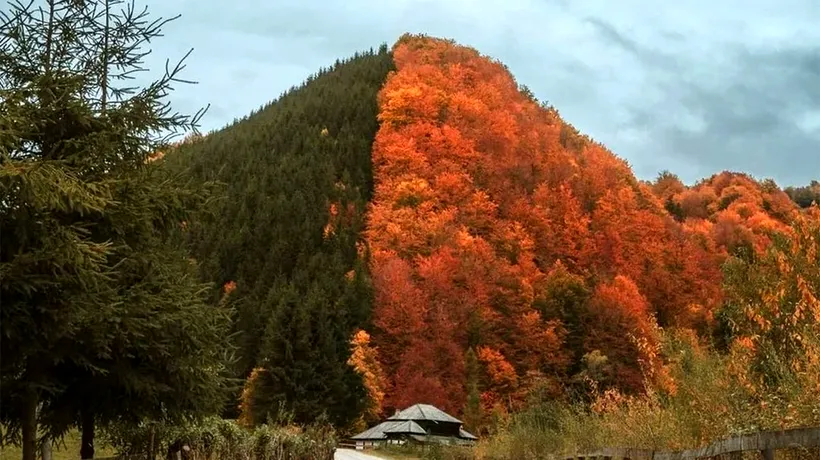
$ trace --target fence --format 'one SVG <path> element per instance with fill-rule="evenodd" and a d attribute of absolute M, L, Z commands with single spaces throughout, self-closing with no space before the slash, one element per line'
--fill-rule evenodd
<path fill-rule="evenodd" d="M 618 459 L 641 460 L 688 460 L 703 459 L 730 454 L 740 454 L 744 452 L 759 452 L 765 460 L 774 460 L 774 452 L 781 449 L 794 448 L 815 448 L 820 447 L 820 427 L 812 427 L 786 430 L 782 431 L 768 431 L 734 437 L 715 442 L 702 448 L 679 451 L 658 451 L 650 449 L 615 448 L 604 448 L 597 452 L 564 456 L 564 460 L 603 460 Z"/>

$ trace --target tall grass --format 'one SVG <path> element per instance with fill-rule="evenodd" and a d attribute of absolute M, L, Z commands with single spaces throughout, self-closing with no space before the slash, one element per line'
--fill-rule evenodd
<path fill-rule="evenodd" d="M 666 450 L 675 450 L 699 447 L 722 438 L 753 431 L 820 425 L 820 402 L 815 389 L 820 373 L 819 369 L 804 369 L 774 391 L 763 392 L 757 387 L 748 383 L 737 369 L 743 366 L 741 354 L 719 355 L 699 345 L 692 335 L 685 333 L 666 333 L 664 354 L 669 361 L 669 369 L 675 383 L 672 392 L 661 392 L 650 388 L 646 395 L 631 397 L 612 391 L 597 392 L 592 404 L 572 404 L 564 402 L 547 402 L 535 405 L 507 419 L 494 436 L 480 442 L 472 454 L 478 459 L 545 459 L 597 450 L 602 447 L 627 447 Z M 819 452 L 813 451 L 806 458 L 820 458 Z M 790 458 L 799 458 L 795 452 Z"/>

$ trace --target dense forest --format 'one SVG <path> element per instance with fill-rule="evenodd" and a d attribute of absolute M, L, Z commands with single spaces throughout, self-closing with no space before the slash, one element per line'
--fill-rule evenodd
<path fill-rule="evenodd" d="M 816 187 L 782 190 L 771 180 L 760 181 L 742 173 L 722 172 L 688 187 L 667 170 L 651 182 L 636 180 L 627 163 L 562 120 L 555 108 L 542 104 L 499 63 L 451 41 L 407 34 L 392 47 L 338 62 L 251 116 L 208 136 L 183 143 L 167 158 L 169 165 L 199 179 L 226 182 L 223 200 L 188 230 L 205 279 L 230 288 L 242 350 L 236 375 L 247 380 L 241 403 L 246 419 L 258 422 L 283 407 L 305 423 L 327 410 L 335 423 L 366 422 L 416 402 L 428 402 L 469 419 L 477 429 L 489 413 L 511 413 L 523 407 L 533 394 L 555 398 L 581 394 L 584 380 L 594 374 L 597 385 L 635 395 L 645 391 L 649 375 L 653 384 L 674 386 L 659 348 L 663 328 L 686 328 L 705 340 L 727 344 L 729 319 L 725 314 L 722 266 L 728 259 L 765 253 L 776 233 L 788 233 Z M 363 378 L 353 379 L 351 367 Z"/>
<path fill-rule="evenodd" d="M 378 50 L 364 53 L 325 70 L 264 108 L 220 131 L 203 138 L 192 137 L 164 158 L 170 168 L 184 170 L 199 182 L 217 182 L 223 195 L 187 226 L 192 249 L 204 278 L 220 287 L 236 310 L 234 326 L 239 351 L 234 376 L 245 379 L 255 371 L 253 400 L 246 403 L 257 423 L 279 415 L 279 401 L 289 404 L 285 409 L 299 422 L 310 422 L 325 410 L 331 422 L 342 426 L 358 416 L 366 402 L 361 376 L 347 363 L 350 357 L 349 343 L 355 330 L 369 322 L 372 306 L 372 291 L 364 245 L 364 215 L 374 187 L 369 151 L 377 128 L 377 93 L 388 72 L 393 69 L 391 54 L 385 45 Z M 216 292 L 214 302 L 221 301 L 222 293 Z"/>
<path fill-rule="evenodd" d="M 755 409 L 777 408 L 780 426 L 820 420 L 808 397 L 820 383 L 820 209 L 820 184 L 787 188 L 737 172 L 723 171 L 689 186 L 666 170 L 650 182 L 636 179 L 628 163 L 563 120 L 555 108 L 541 102 L 499 62 L 449 40 L 414 34 L 337 62 L 242 119 L 204 136 L 195 131 L 197 118 L 172 113 L 161 101 L 181 67 L 136 94 L 117 87 L 114 70 L 139 66 L 139 47 L 159 33 L 158 22 L 146 27 L 127 9 L 121 15 L 67 1 L 54 3 L 45 17 L 21 4 L 3 23 L 11 42 L 0 61 L 13 71 L 2 77 L 0 244 L 2 358 L 0 402 L 3 441 L 22 445 L 26 460 L 44 440 L 80 430 L 83 459 L 94 457 L 95 429 L 130 449 L 142 442 L 153 453 L 160 426 L 187 426 L 209 415 L 237 421 L 237 427 L 209 419 L 214 432 L 271 425 L 331 425 L 346 435 L 414 403 L 430 403 L 463 419 L 471 431 L 503 441 L 510 420 L 550 404 L 581 405 L 587 415 L 653 403 L 660 394 L 671 408 L 678 397 L 707 414 L 714 408 L 692 396 L 715 382 L 743 389 L 714 399 L 737 425 L 709 426 L 681 442 L 700 442 L 761 421 L 738 421 Z M 157 133 L 193 131 L 176 144 Z M 182 434 L 166 431 L 168 445 Z M 700 378 L 707 367 L 715 378 Z M 332 443 L 321 431 L 322 447 Z"/>

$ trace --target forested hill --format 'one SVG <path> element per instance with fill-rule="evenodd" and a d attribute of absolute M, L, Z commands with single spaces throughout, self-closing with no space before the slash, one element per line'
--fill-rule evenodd
<path fill-rule="evenodd" d="M 192 248 L 204 278 L 229 293 L 236 310 L 237 340 L 240 346 L 237 376 L 245 379 L 256 364 L 267 368 L 262 384 L 271 387 L 270 397 L 282 397 L 291 404 L 297 421 L 310 421 L 326 408 L 333 422 L 343 423 L 356 414 L 364 400 L 361 378 L 348 364 L 350 335 L 370 317 L 372 295 L 364 261 L 357 252 L 363 243 L 364 213 L 372 192 L 371 145 L 377 128 L 377 94 L 393 64 L 390 51 L 383 45 L 378 51 L 359 54 L 320 72 L 267 106 L 221 130 L 204 137 L 191 139 L 166 158 L 166 163 L 200 181 L 219 181 L 223 186 L 208 214 L 189 225 Z M 265 421 L 266 413 L 259 413 L 259 420 Z"/>
<path fill-rule="evenodd" d="M 247 380 L 242 399 L 242 418 L 255 423 L 289 410 L 299 422 L 311 421 L 325 410 L 336 425 L 371 422 L 387 411 L 415 403 L 432 403 L 479 427 L 489 412 L 517 410 L 534 396 L 556 398 L 577 393 L 581 381 L 592 377 L 601 386 L 639 394 L 648 382 L 662 389 L 672 387 L 660 346 L 661 327 L 687 329 L 705 340 L 726 331 L 721 265 L 733 255 L 763 254 L 776 233 L 785 233 L 802 211 L 775 183 L 725 171 L 688 188 L 669 172 L 652 182 L 637 181 L 627 163 L 562 120 L 555 109 L 539 102 L 499 63 L 448 40 L 406 34 L 394 45 L 335 64 L 252 115 L 206 137 L 190 139 L 164 158 L 167 165 L 196 180 L 222 182 L 214 204 L 187 226 L 193 252 L 204 278 L 217 284 L 213 302 L 231 302 L 236 308 L 235 327 L 240 348 L 236 376 Z"/>

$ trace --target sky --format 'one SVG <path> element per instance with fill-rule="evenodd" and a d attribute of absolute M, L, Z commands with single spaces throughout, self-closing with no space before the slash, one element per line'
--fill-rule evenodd
<path fill-rule="evenodd" d="M 182 17 L 164 27 L 165 36 L 153 42 L 148 66 L 159 73 L 166 58 L 178 59 L 194 47 L 182 77 L 199 81 L 197 85 L 178 85 L 170 100 L 177 110 L 190 113 L 207 104 L 211 106 L 202 121 L 202 131 L 217 129 L 272 100 L 319 69 L 358 51 L 393 43 L 404 32 L 421 33 L 456 40 L 506 64 L 518 82 L 527 85 L 539 99 L 555 106 L 566 120 L 629 162 L 639 179 L 653 179 L 662 170 L 671 170 L 688 184 L 723 170 L 744 171 L 760 179 L 772 178 L 782 186 L 806 184 L 820 175 L 820 3 L 816 0 L 680 0 L 676 2 L 622 0 L 136 0 L 153 15 Z"/>

